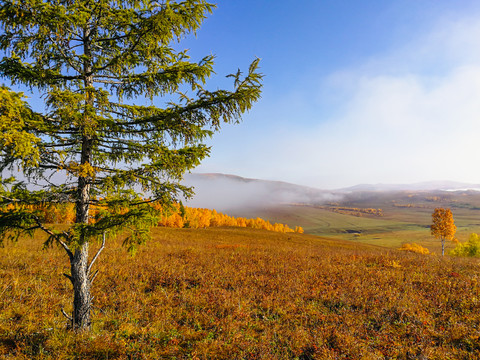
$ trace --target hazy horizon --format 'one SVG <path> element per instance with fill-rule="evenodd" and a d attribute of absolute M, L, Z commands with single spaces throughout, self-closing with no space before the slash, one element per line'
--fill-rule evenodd
<path fill-rule="evenodd" d="M 307 187 L 300 185 L 281 181 L 250 178 L 245 178 L 232 174 L 210 173 L 194 173 L 186 175 L 183 184 L 194 187 L 195 196 L 189 200 L 182 200 L 186 205 L 194 207 L 214 209 L 229 213 L 239 210 L 243 210 L 275 207 L 280 204 L 322 204 L 342 201 L 347 197 L 360 195 L 366 192 L 387 193 L 417 192 L 422 193 L 438 193 L 438 191 L 464 191 L 469 190 L 480 191 L 480 186 L 476 184 L 457 183 L 449 181 L 438 181 L 410 184 L 358 184 L 354 187 L 331 189 L 323 189 Z"/>
<path fill-rule="evenodd" d="M 263 182 L 276 182 L 309 187 L 313 189 L 331 191 L 342 190 L 364 186 L 405 186 L 426 185 L 430 185 L 432 189 L 436 185 L 439 187 L 444 188 L 450 185 L 455 186 L 465 185 L 466 186 L 480 186 L 480 181 L 476 183 L 457 181 L 446 179 L 437 179 L 414 182 L 407 183 L 395 182 L 381 182 L 359 183 L 349 185 L 342 187 L 334 187 L 328 188 L 313 186 L 287 181 L 283 179 L 273 178 L 268 179 L 264 178 L 246 177 L 237 174 L 212 172 L 203 172 L 193 171 L 186 175 L 187 179 L 190 175 L 211 176 L 221 176 L 230 177 Z"/>

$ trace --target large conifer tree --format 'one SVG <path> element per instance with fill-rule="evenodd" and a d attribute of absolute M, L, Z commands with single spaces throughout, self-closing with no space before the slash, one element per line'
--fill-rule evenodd
<path fill-rule="evenodd" d="M 4 87 L 0 88 L 0 167 L 2 174 L 0 189 L 1 202 L 0 229 L 2 240 L 41 229 L 49 235 L 46 245 L 57 244 L 64 248 L 70 261 L 71 273 L 66 275 L 72 283 L 74 291 L 73 310 L 69 316 L 73 329 L 88 329 L 90 325 L 92 266 L 105 243 L 105 236 L 112 236 L 116 231 L 128 229 L 129 234 L 124 242 L 130 250 L 146 240 L 157 215 L 150 202 L 170 203 L 180 196 L 188 196 L 192 191 L 180 184 L 183 174 L 197 165 L 210 151 L 203 142 L 225 122 L 237 122 L 260 96 L 261 76 L 257 71 L 258 59 L 253 62 L 244 77 L 240 72 L 233 74 L 233 90 L 206 90 L 206 81 L 213 72 L 213 56 L 208 56 L 197 62 L 191 61 L 186 51 L 178 51 L 178 42 L 188 34 L 195 33 L 214 5 L 202 0 L 169 1 L 69 0 L 9 0 L 0 2 L 0 50 L 5 54 L 0 63 L 0 75 L 14 85 L 38 90 L 45 105 L 45 112 L 34 111 L 21 94 Z M 72 202 L 76 204 L 76 224 L 61 231 L 45 224 L 42 215 L 23 205 Z M 89 258 L 89 244 L 95 238 L 104 240 L 99 251 Z M 94 221 L 91 210 L 93 205 L 99 210 Z"/>

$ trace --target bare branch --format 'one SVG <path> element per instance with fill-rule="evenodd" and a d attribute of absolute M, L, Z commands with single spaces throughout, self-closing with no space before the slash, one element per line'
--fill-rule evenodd
<path fill-rule="evenodd" d="M 92 284 L 96 277 L 98 273 L 98 271 L 97 269 L 93 275 L 90 280 L 90 284 Z"/>
<path fill-rule="evenodd" d="M 73 322 L 73 320 L 71 316 L 70 316 L 65 312 L 63 306 L 61 309 L 62 314 L 70 321 Z"/>
<path fill-rule="evenodd" d="M 65 273 L 63 275 L 68 278 L 71 282 L 73 285 L 73 280 L 72 276 L 69 275 Z"/>
<path fill-rule="evenodd" d="M 57 144 L 53 143 L 47 144 L 42 144 L 42 147 L 45 148 L 49 148 L 64 147 L 76 145 L 77 143 L 76 141 L 72 141 L 70 142 L 63 143 Z"/>
<path fill-rule="evenodd" d="M 57 237 L 57 240 L 59 243 L 65 250 L 71 261 L 73 258 L 73 254 L 69 247 L 68 248 L 67 244 L 62 241 Z"/>
<path fill-rule="evenodd" d="M 103 80 L 95 79 L 94 81 L 95 83 L 112 84 L 120 85 L 124 83 L 125 82 L 120 81 L 108 80 Z"/>
<path fill-rule="evenodd" d="M 66 54 L 61 47 L 54 41 L 50 35 L 47 35 L 47 37 L 50 41 L 52 44 L 61 55 L 68 65 L 70 65 L 73 69 L 79 73 L 81 73 L 81 69 L 73 63 L 70 57 L 66 55 Z"/>
<path fill-rule="evenodd" d="M 92 260 L 87 270 L 87 275 L 89 275 L 92 267 L 95 262 L 100 254 L 103 250 L 105 246 L 106 237 L 106 233 L 104 230 L 103 235 L 103 239 L 101 247 L 99 249 Z M 96 275 L 95 273 L 94 277 Z M 93 277 L 92 280 L 93 282 Z"/>

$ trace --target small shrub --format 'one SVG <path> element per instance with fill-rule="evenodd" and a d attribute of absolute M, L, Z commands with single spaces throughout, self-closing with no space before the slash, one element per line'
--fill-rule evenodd
<path fill-rule="evenodd" d="M 469 238 L 467 242 L 463 243 L 459 243 L 450 253 L 450 255 L 457 256 L 459 256 L 480 257 L 480 238 L 478 234 L 474 233 L 472 233 Z"/>
<path fill-rule="evenodd" d="M 418 244 L 414 243 L 406 243 L 402 245 L 402 247 L 398 250 L 412 252 L 426 255 L 430 253 L 428 249 Z"/>

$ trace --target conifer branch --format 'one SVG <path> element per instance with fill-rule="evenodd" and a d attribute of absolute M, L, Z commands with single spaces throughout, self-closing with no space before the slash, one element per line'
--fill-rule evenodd
<path fill-rule="evenodd" d="M 62 241 L 58 234 L 54 233 L 54 232 L 43 225 L 43 224 L 37 216 L 33 215 L 32 216 L 32 217 L 36 223 L 38 225 L 35 227 L 40 229 L 49 235 L 63 247 L 70 259 L 71 261 L 73 258 L 73 254 L 72 252 L 66 243 Z"/>

